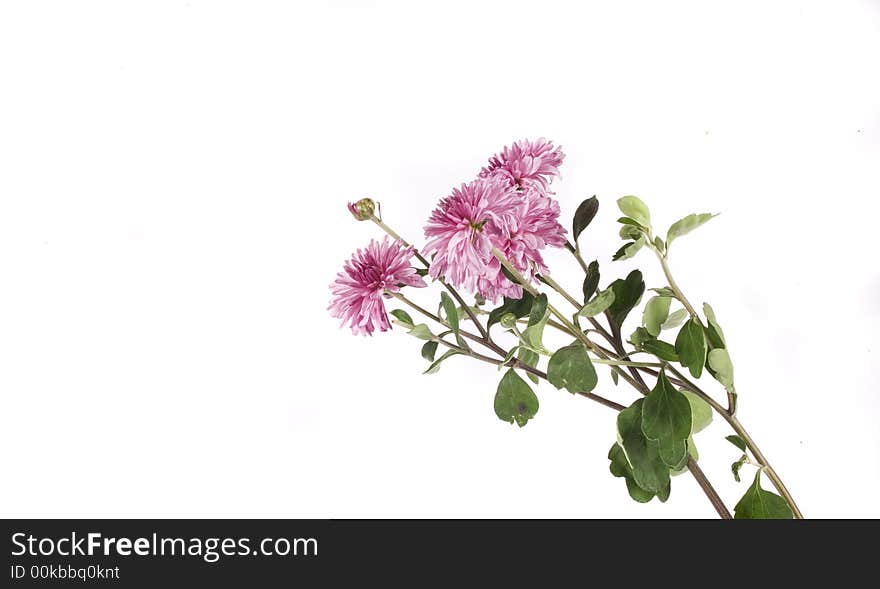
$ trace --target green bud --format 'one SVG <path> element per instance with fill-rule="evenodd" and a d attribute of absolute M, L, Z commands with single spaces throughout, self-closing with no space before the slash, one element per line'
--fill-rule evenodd
<path fill-rule="evenodd" d="M 375 209 L 375 204 L 373 200 L 369 198 L 364 198 L 354 203 L 349 203 L 347 207 L 356 220 L 361 221 L 368 220 L 373 216 Z"/>
<path fill-rule="evenodd" d="M 517 319 L 516 314 L 507 312 L 509 313 L 505 313 L 500 319 L 501 326 L 507 329 L 511 329 L 516 325 Z"/>

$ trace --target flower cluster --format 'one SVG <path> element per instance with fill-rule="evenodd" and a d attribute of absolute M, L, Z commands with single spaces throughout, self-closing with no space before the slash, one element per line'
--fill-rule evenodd
<path fill-rule="evenodd" d="M 558 222 L 560 208 L 549 192 L 550 183 L 564 157 L 560 150 L 547 140 L 517 142 L 491 158 L 476 180 L 453 191 L 451 195 L 443 199 L 432 214 L 425 229 L 427 254 L 434 256 L 430 271 L 431 277 L 443 276 L 457 287 L 480 294 L 488 300 L 495 301 L 501 296 L 520 298 L 523 289 L 505 277 L 492 249 L 497 248 L 523 276 L 533 281 L 536 275 L 549 272 L 539 251 L 548 246 L 560 247 L 566 243 L 565 230 Z"/>
<path fill-rule="evenodd" d="M 558 222 L 560 208 L 550 192 L 550 185 L 564 157 L 559 147 L 542 138 L 536 141 L 523 140 L 505 148 L 489 160 L 476 179 L 453 190 L 431 214 L 424 231 L 427 241 L 423 253 L 432 259 L 428 273 L 434 279 L 442 278 L 454 286 L 495 302 L 502 297 L 520 298 L 523 288 L 506 278 L 493 250 L 500 252 L 521 275 L 531 281 L 548 272 L 540 251 L 548 246 L 561 247 L 566 243 L 565 230 Z M 381 332 L 391 327 L 381 299 L 385 291 L 395 292 L 401 286 L 424 286 L 424 282 L 408 263 L 415 251 L 399 242 L 374 243 L 350 259 L 331 287 L 333 300 L 329 308 L 334 316 L 350 324 L 353 333 L 370 335 L 377 327 Z M 357 220 L 376 220 L 372 200 L 364 199 L 348 207 Z"/>

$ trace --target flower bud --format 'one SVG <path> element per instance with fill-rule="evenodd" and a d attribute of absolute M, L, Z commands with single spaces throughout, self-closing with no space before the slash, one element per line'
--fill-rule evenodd
<path fill-rule="evenodd" d="M 516 324 L 517 318 L 515 314 L 508 312 L 501 316 L 500 321 L 503 328 L 509 329 L 513 328 Z"/>
<path fill-rule="evenodd" d="M 356 220 L 361 221 L 370 219 L 373 215 L 375 208 L 375 204 L 373 200 L 369 198 L 364 198 L 354 203 L 350 203 L 347 205 L 349 210 Z"/>

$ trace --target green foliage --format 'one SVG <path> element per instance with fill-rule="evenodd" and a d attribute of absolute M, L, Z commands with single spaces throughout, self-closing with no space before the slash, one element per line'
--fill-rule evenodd
<path fill-rule="evenodd" d="M 625 452 L 627 460 L 632 470 L 634 480 L 639 487 L 656 495 L 664 502 L 669 495 L 670 489 L 670 479 L 669 468 L 660 457 L 659 446 L 657 442 L 647 438 L 642 430 L 642 405 L 645 399 L 639 399 L 618 414 L 617 423 L 619 441 Z"/>
<path fill-rule="evenodd" d="M 684 308 L 671 312 L 661 326 L 661 330 L 673 329 L 681 326 L 688 317 L 688 313 Z"/>
<path fill-rule="evenodd" d="M 597 290 L 600 278 L 599 266 L 598 261 L 595 260 L 588 265 L 583 285 L 583 299 L 585 303 L 588 301 Z"/>
<path fill-rule="evenodd" d="M 430 362 L 434 361 L 435 356 L 438 346 L 438 341 L 427 341 L 423 346 L 421 350 L 421 354 L 424 359 Z"/>
<path fill-rule="evenodd" d="M 607 310 L 613 303 L 615 299 L 615 295 L 613 289 L 609 288 L 598 293 L 594 299 L 583 306 L 578 313 L 580 316 L 593 317 Z"/>
<path fill-rule="evenodd" d="M 529 347 L 534 350 L 539 351 L 544 349 L 542 341 L 544 329 L 549 318 L 548 301 L 546 294 L 542 293 L 535 298 L 529 314 L 528 324 L 522 335 L 523 342 Z"/>
<path fill-rule="evenodd" d="M 698 433 L 707 427 L 712 422 L 713 414 L 712 409 L 709 404 L 695 393 L 682 389 L 681 392 L 687 399 L 690 404 L 692 417 L 691 434 Z"/>
<path fill-rule="evenodd" d="M 441 305 L 447 320 L 454 334 L 459 334 L 459 316 L 457 308 L 451 297 L 444 291 L 441 294 Z"/>
<path fill-rule="evenodd" d="M 561 348 L 553 354 L 548 363 L 547 380 L 558 389 L 563 388 L 572 393 L 587 392 L 592 391 L 597 383 L 597 375 L 595 369 L 584 345 L 579 342 L 571 345 Z"/>
<path fill-rule="evenodd" d="M 733 367 L 727 350 L 723 348 L 715 348 L 708 353 L 708 364 L 712 371 L 715 379 L 724 386 L 728 392 L 733 392 L 734 388 L 733 381 Z"/>
<path fill-rule="evenodd" d="M 538 353 L 524 346 L 520 346 L 517 357 L 519 361 L 526 365 L 534 368 L 537 367 L 540 357 Z M 540 379 L 535 375 L 531 373 L 526 373 L 528 378 L 537 385 Z"/>
<path fill-rule="evenodd" d="M 422 324 L 424 323 L 413 326 L 408 333 L 419 339 L 428 340 L 433 340 L 435 337 L 426 324 Z"/>
<path fill-rule="evenodd" d="M 734 519 L 793 519 L 793 512 L 785 500 L 780 496 L 761 488 L 760 483 L 761 470 L 757 470 L 753 483 L 734 508 Z"/>
<path fill-rule="evenodd" d="M 606 311 L 609 320 L 614 327 L 619 330 L 630 311 L 638 304 L 645 289 L 645 284 L 642 278 L 641 272 L 637 270 L 633 270 L 625 279 L 619 279 L 614 281 L 609 287 L 614 293 L 614 300 L 611 305 Z"/>
<path fill-rule="evenodd" d="M 736 435 L 728 435 L 725 439 L 738 448 L 744 452 L 747 450 L 747 446 L 744 440 L 740 436 Z"/>
<path fill-rule="evenodd" d="M 539 406 L 538 398 L 529 386 L 513 369 L 509 369 L 502 378 L 498 386 L 494 401 L 495 413 L 500 419 L 509 423 L 517 423 L 521 428 L 537 413 Z"/>
<path fill-rule="evenodd" d="M 629 240 L 636 240 L 643 236 L 643 231 L 638 226 L 634 225 L 625 224 L 620 227 L 619 235 L 622 239 Z"/>
<path fill-rule="evenodd" d="M 684 324 L 678 334 L 675 344 L 675 349 L 681 365 L 689 369 L 691 374 L 695 378 L 699 378 L 702 372 L 707 356 L 707 345 L 702 325 L 697 318 L 693 317 Z"/>
<path fill-rule="evenodd" d="M 717 347 L 726 348 L 726 343 L 723 331 L 718 323 L 713 309 L 708 303 L 704 303 L 703 310 L 708 322 L 707 333 L 709 340 L 713 347 Z"/>
<path fill-rule="evenodd" d="M 394 317 L 395 317 L 400 324 L 405 327 L 411 328 L 414 326 L 414 322 L 410 315 L 406 311 L 399 309 L 395 309 L 388 312 Z"/>
<path fill-rule="evenodd" d="M 645 328 L 652 336 L 656 337 L 660 334 L 662 324 L 667 320 L 672 298 L 664 296 L 655 296 L 650 299 L 645 306 L 643 314 L 643 324 Z"/>
<path fill-rule="evenodd" d="M 446 352 L 431 364 L 424 374 L 432 374 L 436 373 L 439 369 L 442 362 L 447 359 L 455 355 L 461 354 L 461 352 L 454 350 L 449 350 Z"/>
<path fill-rule="evenodd" d="M 506 366 L 509 361 L 514 357 L 519 349 L 519 346 L 514 346 L 508 351 L 503 359 L 501 364 L 499 364 L 498 369 L 499 371 Z"/>
<path fill-rule="evenodd" d="M 675 298 L 676 297 L 675 293 L 671 288 L 667 287 L 662 287 L 658 288 L 651 288 L 650 290 L 661 296 L 667 296 Z"/>
<path fill-rule="evenodd" d="M 625 244 L 613 255 L 612 260 L 613 261 L 625 260 L 631 258 L 637 254 L 639 250 L 643 247 L 646 241 L 644 235 L 633 241 Z"/>
<path fill-rule="evenodd" d="M 611 448 L 608 454 L 608 458 L 610 461 L 610 470 L 613 476 L 621 478 L 625 478 L 627 489 L 632 499 L 640 503 L 647 503 L 656 495 L 640 487 L 635 481 L 632 469 L 628 462 L 623 448 L 616 442 Z"/>
<path fill-rule="evenodd" d="M 626 217 L 635 221 L 643 227 L 647 228 L 651 226 L 650 215 L 650 211 L 645 203 L 635 196 L 625 196 L 617 200 L 618 207 Z"/>
<path fill-rule="evenodd" d="M 705 213 L 703 214 L 691 214 L 675 222 L 669 229 L 667 233 L 667 249 L 675 239 L 687 234 L 708 221 L 717 215 Z"/>
<path fill-rule="evenodd" d="M 654 389 L 647 395 L 642 406 L 642 431 L 648 439 L 658 441 L 660 459 L 670 468 L 680 468 L 682 460 L 686 458 L 687 450 L 685 442 L 690 435 L 692 422 L 691 405 L 686 396 L 673 386 L 666 376 L 664 371 L 661 371 Z"/>
<path fill-rule="evenodd" d="M 742 467 L 748 459 L 747 455 L 743 454 L 740 459 L 731 464 L 731 470 L 733 475 L 736 482 L 741 482 L 740 472 Z"/>
<path fill-rule="evenodd" d="M 519 299 L 515 299 L 504 297 L 502 305 L 491 311 L 488 318 L 487 327 L 490 327 L 500 321 L 501 317 L 507 313 L 511 313 L 517 318 L 522 318 L 530 314 L 534 301 L 534 297 L 529 293 L 523 290 L 523 296 Z"/>
<path fill-rule="evenodd" d="M 641 349 L 663 360 L 670 362 L 677 362 L 679 359 L 674 347 L 674 346 L 661 340 L 653 339 L 649 339 L 640 343 Z"/>
<path fill-rule="evenodd" d="M 583 201 L 577 209 L 573 217 L 573 239 L 576 245 L 580 235 L 592 221 L 598 212 L 599 203 L 595 195 Z"/>

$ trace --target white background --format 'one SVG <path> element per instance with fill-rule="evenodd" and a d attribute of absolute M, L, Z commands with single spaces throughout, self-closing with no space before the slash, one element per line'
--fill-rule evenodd
<path fill-rule="evenodd" d="M 0 516 L 37 516 L 399 516 L 710 517 L 715 514 L 689 475 L 675 479 L 669 503 L 635 504 L 608 471 L 606 454 L 615 437 L 613 411 L 542 384 L 540 413 L 523 429 L 500 422 L 491 409 L 498 373 L 490 366 L 455 357 L 437 375 L 423 376 L 418 343 L 399 331 L 356 339 L 327 315 L 327 286 L 350 253 L 376 235 L 375 227 L 351 220 L 344 203 L 367 194 L 382 201 L 385 220 L 415 242 L 435 201 L 474 175 L 490 154 L 516 138 L 548 136 L 565 148 L 564 178 L 555 185 L 567 221 L 581 199 L 597 193 L 602 210 L 581 241 L 589 259 L 599 258 L 605 283 L 639 266 L 652 287 L 663 282 L 652 256 L 611 264 L 617 246 L 614 198 L 636 193 L 649 203 L 660 228 L 690 212 L 723 212 L 716 220 L 675 245 L 670 264 L 692 301 L 711 301 L 727 334 L 741 398 L 741 416 L 810 517 L 879 517 L 880 445 L 876 333 L 880 330 L 880 269 L 875 255 L 880 183 L 880 2 L 369 2 L 190 2 L 4 2 L 0 14 Z M 730 432 L 718 421 L 697 438 L 704 468 L 731 508 L 745 489 L 728 472 L 737 451 L 722 439 Z M 570 256 L 549 254 L 557 278 L 576 292 L 581 280 Z M 628 404 L 635 396 L 626 386 L 615 390 L 603 370 L 598 391 Z M 433 306 L 436 289 L 419 297 Z"/>

